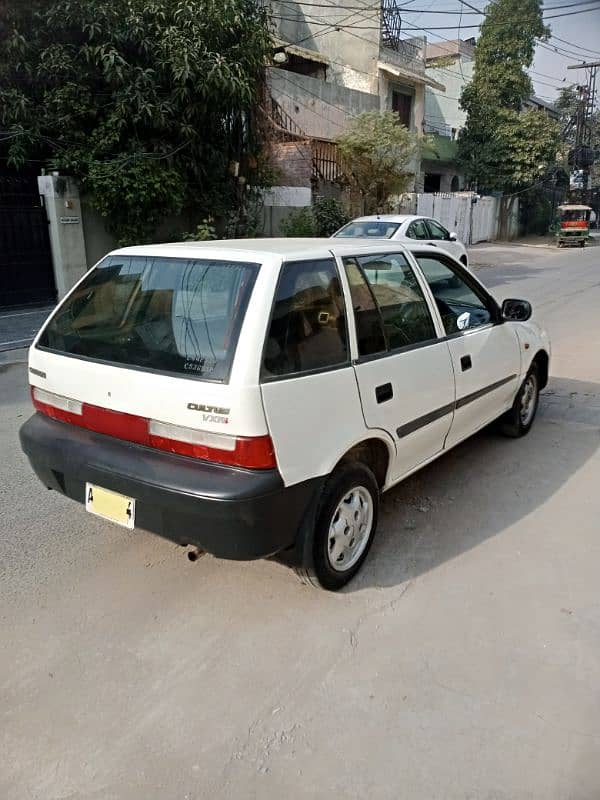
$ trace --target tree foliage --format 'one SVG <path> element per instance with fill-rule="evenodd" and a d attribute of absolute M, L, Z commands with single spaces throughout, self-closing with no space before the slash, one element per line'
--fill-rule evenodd
<path fill-rule="evenodd" d="M 348 129 L 338 138 L 337 143 L 343 171 L 342 183 L 361 198 L 364 213 L 374 212 L 382 208 L 393 194 L 405 192 L 412 180 L 411 163 L 417 153 L 417 138 L 399 123 L 397 114 L 393 112 L 364 112 L 356 118 Z"/>
<path fill-rule="evenodd" d="M 459 160 L 468 178 L 482 190 L 500 190 L 507 193 L 517 192 L 541 179 L 549 165 L 554 163 L 559 146 L 559 126 L 539 111 L 522 111 L 524 101 L 532 95 L 532 83 L 525 70 L 532 64 L 536 38 L 547 38 L 549 32 L 543 23 L 540 0 L 499 0 L 489 5 L 475 52 L 473 81 L 463 89 L 460 106 L 467 112 L 466 125 L 459 137 Z"/>
<path fill-rule="evenodd" d="M 260 180 L 260 139 L 252 112 L 257 106 L 266 57 L 271 45 L 267 14 L 259 0 L 31 0 L 0 5 L 0 154 L 16 167 L 33 158 L 77 177 L 96 207 L 110 219 L 121 240 L 149 240 L 159 220 L 189 205 L 206 214 L 219 214 L 235 204 L 236 182 L 231 176 L 230 162 L 239 162 L 242 176 L 251 184 Z"/>

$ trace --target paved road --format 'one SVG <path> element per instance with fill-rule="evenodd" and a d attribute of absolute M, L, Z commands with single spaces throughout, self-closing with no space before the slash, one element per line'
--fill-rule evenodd
<path fill-rule="evenodd" d="M 553 335 L 552 379 L 535 428 L 523 441 L 507 441 L 486 433 L 459 447 L 386 496 L 379 534 L 363 573 L 345 592 L 335 596 L 306 588 L 276 563 L 235 564 L 205 558 L 192 567 L 178 548 L 142 532 L 128 533 L 85 515 L 79 507 L 40 488 L 15 444 L 17 427 L 30 412 L 23 363 L 0 365 L 0 574 L 2 641 L 0 660 L 0 797 L 4 800 L 192 800 L 203 798 L 367 798 L 374 800 L 594 800 L 600 797 L 600 458 L 600 251 L 542 250 L 494 246 L 477 249 L 480 273 L 499 296 L 529 296 Z"/>
<path fill-rule="evenodd" d="M 41 308 L 29 309 L 20 309 L 0 311 L 0 352 L 15 350 L 29 346 L 34 337 L 51 310 L 52 306 L 46 306 Z"/>

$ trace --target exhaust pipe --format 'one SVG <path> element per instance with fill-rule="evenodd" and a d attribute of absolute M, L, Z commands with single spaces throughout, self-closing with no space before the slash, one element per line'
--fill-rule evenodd
<path fill-rule="evenodd" d="M 206 551 L 205 551 L 195 547 L 187 551 L 187 556 L 190 562 L 195 562 L 199 560 L 202 556 L 206 554 Z"/>

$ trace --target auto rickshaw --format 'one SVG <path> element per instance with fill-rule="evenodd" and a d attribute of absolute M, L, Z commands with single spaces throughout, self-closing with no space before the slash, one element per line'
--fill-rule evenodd
<path fill-rule="evenodd" d="M 589 235 L 591 207 L 584 205 L 566 204 L 558 207 L 559 221 L 559 227 L 556 234 L 558 247 L 568 245 L 584 247 Z"/>

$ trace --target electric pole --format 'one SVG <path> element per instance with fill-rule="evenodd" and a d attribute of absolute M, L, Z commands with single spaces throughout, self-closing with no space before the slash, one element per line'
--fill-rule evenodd
<path fill-rule="evenodd" d="M 564 133 L 569 133 L 575 126 L 575 142 L 568 155 L 569 165 L 574 169 L 571 184 L 572 188 L 583 190 L 582 200 L 585 200 L 590 188 L 590 170 L 595 160 L 595 154 L 592 144 L 592 127 L 591 122 L 596 106 L 596 81 L 597 69 L 600 65 L 600 61 L 596 61 L 567 66 L 567 69 L 584 69 L 589 70 L 587 85 L 577 85 L 578 102 L 575 116 L 568 125 Z"/>

